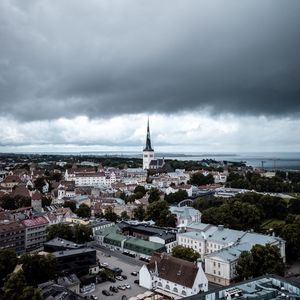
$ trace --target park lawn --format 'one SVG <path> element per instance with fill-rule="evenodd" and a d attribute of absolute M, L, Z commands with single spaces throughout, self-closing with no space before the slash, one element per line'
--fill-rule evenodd
<path fill-rule="evenodd" d="M 264 230 L 268 230 L 272 228 L 274 228 L 274 226 L 283 226 L 285 225 L 285 221 L 284 220 L 274 219 L 268 219 L 270 220 L 266 220 L 261 226 L 261 229 Z"/>

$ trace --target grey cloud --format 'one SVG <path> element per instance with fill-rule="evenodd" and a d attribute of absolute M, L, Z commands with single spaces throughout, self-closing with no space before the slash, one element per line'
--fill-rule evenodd
<path fill-rule="evenodd" d="M 249 0 L 245 1 L 126 1 L 50 1 L 0 1 L 0 98 L 2 115 L 10 115 L 23 121 L 87 115 L 93 118 L 132 113 L 149 112 L 172 113 L 205 109 L 213 113 L 229 113 L 259 115 L 300 116 L 300 58 L 299 54 L 300 44 L 300 1 Z"/>

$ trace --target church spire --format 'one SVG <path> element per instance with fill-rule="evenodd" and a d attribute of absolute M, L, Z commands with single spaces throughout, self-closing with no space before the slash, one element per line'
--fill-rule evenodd
<path fill-rule="evenodd" d="M 146 146 L 144 150 L 145 151 L 153 151 L 152 147 L 151 146 L 150 130 L 149 123 L 149 118 L 148 116 L 147 129 L 146 144 Z"/>

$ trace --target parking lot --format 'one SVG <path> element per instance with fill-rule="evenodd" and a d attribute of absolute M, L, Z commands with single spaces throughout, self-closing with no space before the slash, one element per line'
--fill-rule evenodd
<path fill-rule="evenodd" d="M 113 252 L 105 249 L 97 250 L 97 256 L 101 264 L 106 264 L 113 269 L 117 267 L 123 269 L 122 275 L 126 275 L 127 279 L 120 281 L 118 280 L 114 283 L 109 281 L 97 284 L 94 292 L 87 293 L 83 296 L 90 295 L 96 295 L 100 299 L 121 300 L 124 294 L 128 299 L 137 295 L 145 292 L 146 290 L 137 284 L 133 281 L 139 279 L 138 275 L 136 276 L 131 275 L 132 272 L 138 272 L 143 264 L 143 262 L 133 258 L 129 257 L 117 252 Z M 110 296 L 106 296 L 102 294 L 102 290 L 109 290 L 109 286 L 115 286 L 124 285 L 129 284 L 131 288 L 124 290 L 117 289 L 119 291 Z"/>

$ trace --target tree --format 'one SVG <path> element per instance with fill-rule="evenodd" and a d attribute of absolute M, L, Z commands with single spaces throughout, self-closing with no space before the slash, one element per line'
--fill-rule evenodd
<path fill-rule="evenodd" d="M 50 240 L 57 237 L 73 241 L 74 234 L 73 233 L 72 229 L 69 225 L 60 223 L 61 224 L 56 224 L 48 227 L 47 230 L 47 239 Z"/>
<path fill-rule="evenodd" d="M 149 203 L 153 203 L 153 202 L 161 200 L 160 199 L 160 194 L 159 190 L 155 188 L 151 188 L 149 192 L 149 196 L 148 201 Z"/>
<path fill-rule="evenodd" d="M 289 215 L 288 214 L 287 223 L 283 228 L 281 233 L 281 237 L 286 241 L 286 247 L 287 259 L 289 260 L 298 259 L 300 256 L 300 246 L 299 248 L 300 242 L 300 216 L 298 216 Z"/>
<path fill-rule="evenodd" d="M 144 210 L 143 205 L 140 205 L 134 209 L 133 212 L 134 218 L 140 221 L 143 221 L 145 217 L 145 208 Z"/>
<path fill-rule="evenodd" d="M 253 257 L 250 251 L 244 251 L 242 252 L 241 253 L 238 262 L 236 266 L 236 270 L 237 280 L 239 281 L 243 281 L 249 279 L 251 279 L 253 276 L 253 269 L 252 271 L 253 263 Z"/>
<path fill-rule="evenodd" d="M 281 257 L 279 249 L 277 246 L 268 244 L 264 246 L 258 244 L 253 246 L 249 252 L 246 251 L 242 252 L 237 263 L 236 268 L 236 274 L 238 279 L 242 280 L 260 276 L 266 274 L 275 274 L 283 276 L 284 274 L 284 264 Z"/>
<path fill-rule="evenodd" d="M 196 185 L 200 186 L 201 185 L 213 184 L 214 182 L 214 177 L 210 174 L 206 175 L 206 176 L 201 173 L 201 172 L 197 172 L 193 174 L 190 180 L 190 183 Z"/>
<path fill-rule="evenodd" d="M 169 211 L 169 207 L 167 202 L 163 200 L 159 200 L 152 203 L 147 207 L 145 219 L 148 220 L 153 220 L 156 224 L 157 226 L 168 227 L 176 227 L 176 216 L 174 215 Z"/>
<path fill-rule="evenodd" d="M 49 197 L 42 197 L 42 207 L 49 206 L 51 205 L 52 201 L 53 200 Z"/>
<path fill-rule="evenodd" d="M 89 206 L 83 203 L 82 203 L 76 211 L 76 213 L 79 217 L 84 218 L 89 218 L 91 215 L 91 210 Z"/>
<path fill-rule="evenodd" d="M 2 281 L 6 276 L 12 272 L 17 264 L 17 256 L 14 250 L 8 249 L 1 249 L 0 252 L 0 280 Z"/>
<path fill-rule="evenodd" d="M 74 228 L 74 238 L 71 240 L 77 243 L 81 244 L 91 241 L 92 237 L 92 231 L 91 227 L 85 225 L 79 224 L 77 224 Z"/>
<path fill-rule="evenodd" d="M 130 219 L 130 218 L 127 213 L 126 211 L 123 211 L 120 216 L 122 220 L 126 220 L 125 221 Z"/>
<path fill-rule="evenodd" d="M 178 203 L 183 200 L 188 198 L 188 195 L 186 190 L 178 190 L 177 192 L 168 194 L 165 195 L 164 200 L 171 204 Z"/>
<path fill-rule="evenodd" d="M 240 230 L 247 230 L 251 229 L 258 230 L 262 222 L 262 217 L 261 210 L 254 205 L 247 203 L 243 203 L 234 199 L 230 200 L 217 208 L 212 207 L 202 212 L 202 222 L 217 225 L 222 224 L 230 228 Z"/>
<path fill-rule="evenodd" d="M 28 284 L 24 275 L 24 271 L 19 271 L 16 273 L 12 273 L 7 281 L 4 285 L 3 289 L 4 291 L 4 295 L 3 299 L 6 300 L 16 299 L 23 300 L 41 300 L 42 298 L 38 289 L 37 289 L 32 286 L 28 286 Z"/>
<path fill-rule="evenodd" d="M 175 246 L 172 250 L 172 256 L 183 259 L 188 261 L 193 262 L 198 261 L 196 260 L 200 258 L 200 254 L 193 249 L 182 246 L 178 245 L 180 246 Z"/>
<path fill-rule="evenodd" d="M 135 187 L 137 188 L 134 189 L 134 193 L 138 193 L 139 192 L 144 196 L 146 194 L 146 190 L 144 186 L 139 185 Z"/>
<path fill-rule="evenodd" d="M 20 262 L 22 263 L 22 267 L 26 281 L 29 285 L 36 286 L 41 283 L 49 280 L 54 278 L 57 272 L 58 266 L 57 261 L 55 257 L 49 254 L 49 255 L 30 254 L 26 254 L 21 257 Z"/>
<path fill-rule="evenodd" d="M 113 211 L 112 207 L 109 207 L 105 209 L 105 211 L 104 215 L 105 219 L 110 220 L 108 221 L 116 222 L 118 218 L 118 215 Z"/>
<path fill-rule="evenodd" d="M 73 201 L 65 201 L 64 203 L 64 207 L 69 207 L 73 213 L 74 212 L 76 211 L 76 203 Z"/>
<path fill-rule="evenodd" d="M 43 186 L 45 185 L 45 177 L 38 177 L 34 182 L 34 184 L 35 188 L 39 190 L 42 194 L 43 190 Z"/>

